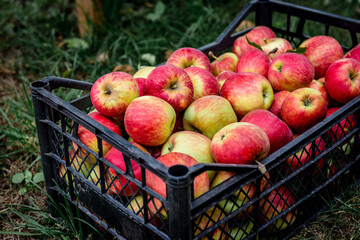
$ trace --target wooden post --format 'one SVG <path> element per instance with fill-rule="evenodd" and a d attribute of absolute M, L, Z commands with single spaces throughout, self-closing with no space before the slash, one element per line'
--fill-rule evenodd
<path fill-rule="evenodd" d="M 103 13 L 101 0 L 76 0 L 76 12 L 78 23 L 79 32 L 81 37 L 86 37 L 89 33 L 91 24 L 96 25 L 101 25 L 102 23 L 103 17 Z"/>

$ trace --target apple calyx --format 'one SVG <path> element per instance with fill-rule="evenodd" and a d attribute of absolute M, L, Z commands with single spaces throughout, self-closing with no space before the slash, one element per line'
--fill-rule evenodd
<path fill-rule="evenodd" d="M 304 105 L 306 106 L 310 106 L 311 104 L 311 100 L 308 98 L 307 97 L 304 101 Z"/>
<path fill-rule="evenodd" d="M 214 55 L 215 54 L 211 51 L 209 51 L 208 55 L 218 61 L 220 61 L 220 59 Z"/>
<path fill-rule="evenodd" d="M 356 79 L 359 75 L 360 74 L 355 73 L 352 71 L 350 71 L 349 76 L 350 80 L 352 81 Z"/>
<path fill-rule="evenodd" d="M 173 83 L 170 85 L 170 89 L 173 90 L 177 89 L 178 87 L 176 81 L 175 83 Z"/>
<path fill-rule="evenodd" d="M 110 89 L 106 89 L 105 91 L 105 95 L 106 94 L 110 95 L 111 94 L 111 90 Z"/>

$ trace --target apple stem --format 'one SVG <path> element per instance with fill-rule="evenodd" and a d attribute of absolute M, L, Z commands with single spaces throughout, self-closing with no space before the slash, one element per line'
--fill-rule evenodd
<path fill-rule="evenodd" d="M 267 43 L 267 39 L 265 37 L 263 40 L 266 45 Z"/>
<path fill-rule="evenodd" d="M 212 51 L 209 51 L 208 55 L 218 61 L 220 60 L 216 57 Z"/>
<path fill-rule="evenodd" d="M 255 160 L 255 162 L 256 162 L 258 166 L 258 170 L 263 174 L 264 174 L 268 171 L 267 170 L 264 164 L 260 163 L 259 161 Z"/>
<path fill-rule="evenodd" d="M 108 89 L 106 89 L 105 92 L 107 94 L 111 94 L 111 91 Z"/>
<path fill-rule="evenodd" d="M 353 80 L 358 76 L 358 74 L 350 73 L 350 79 Z"/>
<path fill-rule="evenodd" d="M 276 48 L 275 48 L 268 53 L 268 57 L 270 54 L 276 53 L 278 50 L 277 46 Z"/>

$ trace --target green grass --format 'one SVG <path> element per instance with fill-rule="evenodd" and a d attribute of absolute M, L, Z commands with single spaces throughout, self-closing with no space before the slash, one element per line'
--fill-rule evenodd
<path fill-rule="evenodd" d="M 45 194 L 37 188 L 30 189 L 26 196 L 17 196 L 18 192 L 24 185 L 10 183 L 15 173 L 24 172 L 31 163 L 36 162 L 29 170 L 34 174 L 40 171 L 39 151 L 34 120 L 29 84 L 46 76 L 58 76 L 93 82 L 102 75 L 111 71 L 117 66 L 129 67 L 136 71 L 140 66 L 163 63 L 167 53 L 184 46 L 199 47 L 214 41 L 248 1 L 243 0 L 221 1 L 181 1 L 177 0 L 164 4 L 154 1 L 118 1 L 104 0 L 104 24 L 84 39 L 80 39 L 74 9 L 74 1 L 66 0 L 55 0 L 50 2 L 45 0 L 20 1 L 12 0 L 2 0 L 0 4 L 0 76 L 3 86 L 0 91 L 0 186 L 2 187 L 0 216 L 9 224 L 0 223 L 0 231 L 17 231 L 20 226 L 24 235 L 35 239 L 39 235 L 49 237 L 69 238 L 68 233 L 60 234 L 70 224 L 66 220 L 62 225 L 52 222 L 48 215 L 46 205 L 38 206 L 37 200 L 43 202 Z M 350 233 L 346 237 L 359 238 L 360 217 L 358 212 L 360 189 L 354 188 L 316 220 L 314 224 L 300 234 L 299 239 L 340 239 L 341 231 Z M 291 1 L 290 2 L 356 19 L 360 18 L 359 0 L 333 1 L 329 0 L 317 1 Z M 60 91 L 56 93 L 68 100 L 78 98 L 78 92 L 65 93 Z M 97 61 L 100 54 L 106 54 L 107 60 Z M 79 233 L 73 232 L 72 238 L 79 238 Z M 31 216 L 35 211 L 38 213 L 35 218 Z M 282 24 L 282 19 L 277 24 Z M 348 226 L 343 226 L 346 221 Z M 55 227 L 49 227 L 52 223 Z"/>

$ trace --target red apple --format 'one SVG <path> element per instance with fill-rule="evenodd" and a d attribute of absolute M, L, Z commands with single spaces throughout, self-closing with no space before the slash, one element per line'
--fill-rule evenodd
<path fill-rule="evenodd" d="M 222 97 L 214 95 L 209 95 L 198 99 L 191 103 L 189 107 L 185 110 L 183 120 L 183 126 L 184 130 L 192 131 L 200 133 L 212 139 L 215 133 L 225 126 L 231 123 L 237 122 L 237 118 L 235 113 L 228 100 Z"/>
<path fill-rule="evenodd" d="M 217 57 L 211 52 L 209 52 L 210 57 L 216 58 L 215 59 L 215 60 L 211 62 L 211 70 L 212 74 L 216 77 L 217 76 L 224 71 L 230 71 L 235 72 L 237 64 L 239 60 L 238 56 L 234 53 L 232 52 L 228 52 L 224 53 L 218 57 Z"/>
<path fill-rule="evenodd" d="M 286 174 L 286 175 L 290 174 L 300 168 L 305 164 L 307 163 L 313 158 L 317 156 L 321 153 L 322 153 L 326 146 L 325 141 L 320 137 L 315 140 L 314 144 L 310 143 L 291 156 L 286 159 L 286 163 L 284 166 L 284 170 Z M 324 163 L 324 158 L 320 158 L 316 164 L 316 167 L 313 174 L 315 176 L 319 171 L 322 167 Z M 305 173 L 303 171 L 301 174 Z"/>
<path fill-rule="evenodd" d="M 338 60 L 331 64 L 326 73 L 325 78 L 325 87 L 330 97 L 336 101 L 343 104 L 348 102 L 360 94 L 360 62 L 354 59 L 350 58 L 344 58 Z"/>
<path fill-rule="evenodd" d="M 265 43 L 261 45 L 262 50 L 264 51 L 269 58 L 271 60 L 272 60 L 279 55 L 285 53 L 289 50 L 293 50 L 293 48 L 289 41 L 283 38 L 269 38 L 271 39 L 267 39 L 263 42 Z"/>
<path fill-rule="evenodd" d="M 220 95 L 228 100 L 231 104 L 238 118 L 241 119 L 244 115 L 252 110 L 257 109 L 269 109 L 272 103 L 273 99 L 273 90 L 270 83 L 266 78 L 259 74 L 255 73 L 238 73 L 227 80 L 224 84 L 221 89 Z"/>
<path fill-rule="evenodd" d="M 139 87 L 139 96 L 144 96 L 145 94 L 145 86 L 146 78 L 135 78 L 136 81 Z"/>
<path fill-rule="evenodd" d="M 177 112 L 183 111 L 191 102 L 193 97 L 194 91 L 192 82 L 190 78 L 186 72 L 182 69 L 178 67 L 171 65 L 163 65 L 157 67 L 151 71 L 146 80 L 145 85 L 145 94 L 158 97 L 168 102 L 174 109 Z"/>
<path fill-rule="evenodd" d="M 227 79 L 232 76 L 236 74 L 235 72 L 229 71 L 225 71 L 221 73 L 216 77 L 216 78 L 218 82 L 220 85 L 220 91 L 221 89 L 221 88 Z"/>
<path fill-rule="evenodd" d="M 251 123 L 261 128 L 267 135 L 269 139 L 270 143 L 270 149 L 269 154 L 274 152 L 293 140 L 293 134 L 289 127 L 283 121 L 268 110 L 260 109 L 256 109 L 246 114 L 240 121 L 243 122 Z"/>
<path fill-rule="evenodd" d="M 327 109 L 327 105 L 325 100 L 320 92 L 314 89 L 310 88 L 301 88 L 292 92 L 284 101 L 281 108 L 281 119 L 296 133 L 302 133 L 310 128 L 320 121 L 325 118 Z"/>
<path fill-rule="evenodd" d="M 173 130 L 176 119 L 176 113 L 169 103 L 159 98 L 152 96 L 143 96 L 134 100 L 128 107 L 125 113 L 124 119 L 125 129 L 129 136 L 136 142 L 145 146 L 157 146 L 163 144 L 170 135 Z"/>
<path fill-rule="evenodd" d="M 183 165 L 189 167 L 198 164 L 196 160 L 190 156 L 186 154 L 177 152 L 171 152 L 166 154 L 159 157 L 157 160 L 166 166 L 169 167 L 176 165 Z M 164 181 L 160 178 L 150 171 L 146 171 L 146 182 L 148 187 L 152 189 L 166 199 L 166 185 Z M 208 173 L 204 172 L 196 177 L 195 178 L 193 184 L 193 190 L 194 198 L 196 198 L 203 194 L 209 190 L 209 179 L 207 174 Z M 162 203 L 155 197 L 152 202 L 151 200 L 148 205 L 150 210 L 153 214 L 157 214 L 157 209 L 161 209 Z M 161 210 L 159 213 L 163 219 L 167 219 L 167 215 L 165 210 Z"/>
<path fill-rule="evenodd" d="M 162 150 L 161 154 L 163 155 L 172 152 L 179 152 L 187 154 L 192 157 L 200 163 L 213 163 L 215 162 L 211 154 L 210 146 L 212 141 L 204 135 L 196 132 L 190 131 L 180 131 L 172 134 L 164 144 Z M 215 173 L 214 171 L 208 171 L 209 179 L 211 182 Z"/>
<path fill-rule="evenodd" d="M 276 34 L 269 28 L 265 26 L 257 26 L 247 33 L 246 36 L 251 43 L 252 42 L 253 42 L 259 45 L 263 45 L 265 41 L 265 39 L 275 38 Z M 234 41 L 233 46 L 233 52 L 239 57 L 240 57 L 246 52 L 250 50 L 257 49 L 253 46 L 249 45 L 245 37 L 245 36 L 240 36 Z"/>
<path fill-rule="evenodd" d="M 91 149 L 93 151 L 97 153 L 98 153 L 99 149 L 98 148 L 98 140 L 95 134 L 91 132 L 87 129 L 80 125 L 78 129 L 78 136 L 81 142 Z M 118 123 L 113 119 L 103 115 L 96 111 L 91 112 L 87 115 L 90 117 L 112 131 L 121 136 L 122 134 L 121 129 Z M 112 147 L 111 145 L 104 141 L 102 141 L 102 149 L 103 155 L 106 155 L 107 153 Z M 93 155 L 89 154 L 90 159 L 93 164 L 96 162 L 96 158 Z M 85 149 L 81 149 L 79 153 L 80 154 L 86 155 Z"/>
<path fill-rule="evenodd" d="M 215 134 L 212 140 L 211 147 L 211 152 L 216 162 L 220 163 L 239 164 L 254 164 L 256 160 L 259 161 L 266 157 L 268 155 L 270 148 L 270 144 L 269 139 L 265 132 L 259 127 L 253 124 L 244 122 L 238 122 L 227 125 Z"/>
<path fill-rule="evenodd" d="M 257 73 L 267 78 L 270 61 L 268 57 L 264 52 L 257 49 L 255 49 L 247 52 L 243 54 L 240 58 L 236 67 L 236 73 L 245 72 L 250 72 Z"/>
<path fill-rule="evenodd" d="M 345 58 L 352 58 L 356 60 L 360 61 L 360 44 L 359 44 L 353 48 L 344 55 Z"/>
<path fill-rule="evenodd" d="M 325 74 L 329 66 L 335 61 L 343 57 L 343 50 L 341 46 L 336 39 L 329 36 L 315 36 L 308 39 L 301 43 L 299 47 L 306 48 L 304 56 L 306 57 L 311 61 L 315 68 L 315 80 L 325 76 Z"/>
<path fill-rule="evenodd" d="M 280 186 L 272 191 L 265 197 L 260 200 L 261 213 L 259 217 L 260 223 L 264 224 L 269 221 L 276 217 L 281 213 L 286 210 L 294 204 L 296 203 L 295 196 L 291 193 L 290 189 L 284 186 Z M 280 218 L 267 228 L 267 232 L 275 232 L 280 231 L 285 229 L 289 226 L 293 224 L 296 218 L 297 211 L 296 209 L 293 211 L 289 211 L 285 216 Z"/>
<path fill-rule="evenodd" d="M 194 92 L 192 100 L 193 101 L 204 96 L 211 95 L 219 95 L 220 90 L 220 86 L 217 80 L 216 79 L 210 72 L 198 67 L 189 67 L 183 70 L 187 73 L 191 80 L 193 85 Z"/>
<path fill-rule="evenodd" d="M 285 99 L 290 93 L 289 91 L 282 91 L 274 93 L 273 102 L 269 110 L 271 112 L 278 117 L 281 118 L 280 114 L 281 108 L 282 105 Z"/>
<path fill-rule="evenodd" d="M 115 117 L 120 115 L 124 113 L 127 107 L 131 101 L 139 96 L 139 88 L 137 83 L 133 77 L 129 74 L 124 72 L 113 72 L 104 75 L 95 81 L 91 89 L 90 96 L 93 105 L 98 112 L 106 116 L 111 117 Z"/>
<path fill-rule="evenodd" d="M 284 53 L 274 58 L 270 65 L 268 73 L 268 78 L 274 90 L 279 91 L 293 91 L 299 88 L 306 87 L 311 83 L 315 76 L 315 70 L 311 62 L 304 56 L 300 54 L 294 53 Z"/>
<path fill-rule="evenodd" d="M 180 48 L 173 52 L 168 59 L 166 63 L 167 64 L 174 65 L 183 69 L 187 68 L 188 67 L 199 67 L 204 69 L 210 72 L 211 71 L 211 67 L 210 62 L 206 55 L 202 52 L 201 51 L 194 48 L 188 47 L 183 47 L 185 48 Z"/>
<path fill-rule="evenodd" d="M 328 106 L 329 104 L 329 99 L 328 94 L 325 87 L 325 78 L 321 78 L 317 80 L 314 80 L 310 83 L 308 87 L 317 90 L 321 93 L 325 100 Z"/>
<path fill-rule="evenodd" d="M 110 191 L 114 196 L 118 195 L 123 196 L 132 196 L 136 192 L 138 188 L 136 184 L 126 179 L 123 175 L 119 174 L 119 176 L 113 168 L 109 168 L 109 170 L 106 175 L 107 183 Z M 123 153 L 115 148 L 113 148 L 105 155 L 105 159 L 117 167 L 124 172 L 128 172 L 127 171 L 123 155 Z M 137 180 L 141 181 L 141 170 L 140 165 L 131 159 L 130 159 L 134 175 Z M 150 155 L 144 147 L 136 143 L 131 143 L 143 151 Z"/>
<path fill-rule="evenodd" d="M 332 143 L 337 141 L 344 137 L 345 135 L 353 129 L 354 129 L 356 121 L 355 115 L 351 114 L 346 118 L 336 125 L 330 130 L 326 133 L 327 138 L 328 136 L 328 141 Z M 335 112 L 341 108 L 338 107 L 332 107 L 334 108 L 329 108 L 327 111 L 326 117 L 328 117 Z"/>

